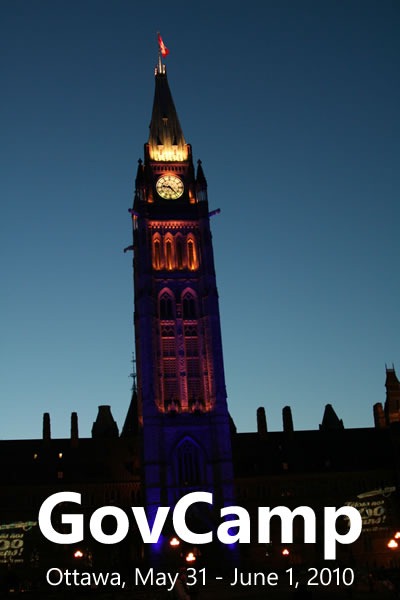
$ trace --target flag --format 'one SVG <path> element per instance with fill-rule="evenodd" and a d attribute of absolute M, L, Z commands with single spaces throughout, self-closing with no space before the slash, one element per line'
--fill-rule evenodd
<path fill-rule="evenodd" d="M 169 54 L 169 50 L 168 49 L 165 45 L 159 32 L 158 34 L 158 39 L 159 49 L 161 53 L 162 56 L 165 57 Z"/>

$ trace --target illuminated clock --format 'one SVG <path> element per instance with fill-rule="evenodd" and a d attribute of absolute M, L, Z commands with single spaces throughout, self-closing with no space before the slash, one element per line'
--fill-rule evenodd
<path fill-rule="evenodd" d="M 162 198 L 167 199 L 176 199 L 180 197 L 183 193 L 184 187 L 183 183 L 180 178 L 174 175 L 165 175 L 160 177 L 157 181 L 156 185 L 156 189 L 158 193 Z"/>

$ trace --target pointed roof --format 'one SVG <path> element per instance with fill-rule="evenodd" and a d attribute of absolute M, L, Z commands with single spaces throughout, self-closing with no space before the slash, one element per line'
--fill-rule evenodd
<path fill-rule="evenodd" d="M 131 401 L 128 410 L 121 434 L 121 437 L 131 436 L 136 434 L 138 431 L 138 400 L 136 387 L 134 386 L 132 393 Z"/>
<path fill-rule="evenodd" d="M 143 163 L 141 159 L 139 159 L 138 162 L 138 166 L 135 183 L 136 187 L 136 188 L 140 188 L 144 186 L 145 185 L 144 168 Z"/>
<path fill-rule="evenodd" d="M 198 167 L 197 165 L 196 183 L 199 189 L 207 189 L 207 183 L 202 166 L 202 162 L 203 161 L 199 160 L 197 161 Z"/>
<path fill-rule="evenodd" d="M 326 404 L 322 422 L 320 426 L 320 430 L 326 430 L 328 431 L 344 429 L 343 420 L 339 419 L 331 404 Z"/>
<path fill-rule="evenodd" d="M 393 368 L 390 368 L 386 367 L 386 377 L 385 386 L 387 390 L 387 391 L 392 390 L 400 390 L 400 383 L 397 377 L 396 372 L 394 368 L 394 366 L 391 367 Z"/>
<path fill-rule="evenodd" d="M 188 146 L 185 141 L 168 82 L 165 65 L 160 62 L 155 72 L 155 90 L 148 145 L 149 143 L 150 159 L 160 161 L 184 161 L 188 159 Z"/>

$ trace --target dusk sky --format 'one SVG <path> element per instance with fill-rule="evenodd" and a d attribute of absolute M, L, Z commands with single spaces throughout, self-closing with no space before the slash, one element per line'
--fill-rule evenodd
<path fill-rule="evenodd" d="M 222 209 L 212 221 L 229 409 L 239 431 L 255 430 L 257 406 L 265 406 L 269 430 L 282 430 L 282 407 L 291 405 L 295 429 L 318 429 L 326 403 L 331 403 L 347 428 L 373 426 L 373 404 L 385 401 L 385 363 L 400 370 L 399 186 L 400 180 L 400 3 L 394 0 L 201 2 L 104 0 L 0 0 L 1 96 L 0 130 L 1 258 L 0 361 L 1 439 L 42 437 L 42 414 L 50 411 L 53 437 L 69 437 L 71 411 L 78 411 L 80 436 L 90 436 L 98 405 L 109 404 L 121 430 L 130 401 L 133 340 L 132 254 L 122 252 L 132 241 L 130 214 L 137 164 L 147 140 L 154 92 L 154 69 L 157 59 L 156 31 L 160 31 L 171 54 L 166 59 L 168 79 L 186 140 L 192 144 L 194 160 L 201 159 L 208 182 L 210 209 Z"/>

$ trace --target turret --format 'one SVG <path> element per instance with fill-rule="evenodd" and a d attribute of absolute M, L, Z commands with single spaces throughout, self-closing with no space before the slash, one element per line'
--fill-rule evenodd
<path fill-rule="evenodd" d="M 385 416 L 383 408 L 382 403 L 376 403 L 373 408 L 374 420 L 375 427 L 380 429 L 385 428 L 386 424 Z"/>
<path fill-rule="evenodd" d="M 386 367 L 386 382 L 385 380 L 386 393 L 385 412 L 386 424 L 388 425 L 394 422 L 400 422 L 400 383 L 398 379 L 393 364 L 391 368 Z"/>
<path fill-rule="evenodd" d="M 103 405 L 98 407 L 98 414 L 96 420 L 93 424 L 92 431 L 92 438 L 107 437 L 118 437 L 118 433 L 119 434 L 117 425 L 112 415 L 111 410 L 109 405 Z"/>
<path fill-rule="evenodd" d="M 198 202 L 203 202 L 208 200 L 207 193 L 207 183 L 202 166 L 201 160 L 198 160 L 198 164 L 196 178 L 196 197 Z"/>

